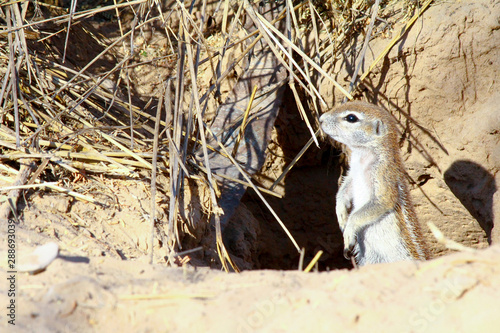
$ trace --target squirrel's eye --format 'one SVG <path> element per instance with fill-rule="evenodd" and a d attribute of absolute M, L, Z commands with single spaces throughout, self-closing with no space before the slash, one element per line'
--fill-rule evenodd
<path fill-rule="evenodd" d="M 350 114 L 348 115 L 344 118 L 347 122 L 352 123 L 354 123 L 358 121 L 359 120 L 357 116 L 353 114 Z"/>

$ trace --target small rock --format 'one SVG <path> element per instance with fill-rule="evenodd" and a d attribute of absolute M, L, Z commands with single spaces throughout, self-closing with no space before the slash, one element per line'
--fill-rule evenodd
<path fill-rule="evenodd" d="M 39 272 L 45 269 L 58 255 L 59 249 L 58 244 L 54 242 L 51 242 L 41 246 L 39 246 L 30 253 L 22 255 L 18 258 L 19 263 L 17 267 L 17 271 L 21 272 L 25 272 L 34 273 Z"/>

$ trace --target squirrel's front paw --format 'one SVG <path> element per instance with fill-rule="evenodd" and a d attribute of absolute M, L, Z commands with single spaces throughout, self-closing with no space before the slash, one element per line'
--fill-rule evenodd
<path fill-rule="evenodd" d="M 347 210 L 345 208 L 341 209 L 339 209 L 341 208 L 337 209 L 337 218 L 340 229 L 343 232 L 345 228 L 347 222 L 348 216 Z"/>
<path fill-rule="evenodd" d="M 351 259 L 352 255 L 353 257 L 354 248 L 356 244 L 356 235 L 355 230 L 352 226 L 352 224 L 347 224 L 347 225 L 343 232 L 344 244 L 344 257 L 347 259 Z"/>

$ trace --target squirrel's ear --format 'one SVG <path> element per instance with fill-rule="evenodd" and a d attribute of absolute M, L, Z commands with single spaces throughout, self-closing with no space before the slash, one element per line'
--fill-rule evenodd
<path fill-rule="evenodd" d="M 387 126 L 379 119 L 378 119 L 374 121 L 373 126 L 375 135 L 380 136 L 382 136 L 386 134 L 387 132 Z"/>

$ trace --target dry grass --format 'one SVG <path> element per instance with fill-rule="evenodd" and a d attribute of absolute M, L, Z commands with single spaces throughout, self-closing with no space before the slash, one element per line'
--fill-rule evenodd
<path fill-rule="evenodd" d="M 80 191 L 78 180 L 82 176 L 99 183 L 100 177 L 136 177 L 141 170 L 151 172 L 152 204 L 154 208 L 157 173 L 168 176 L 169 216 L 166 226 L 171 261 L 179 249 L 180 237 L 179 196 L 187 179 L 198 179 L 210 190 L 211 210 L 217 229 L 217 246 L 223 266 L 227 269 L 231 261 L 222 241 L 219 216 L 217 179 L 225 175 L 214 175 L 211 171 L 207 152 L 217 150 L 244 173 L 246 185 L 253 187 L 264 201 L 260 188 L 254 185 L 243 169 L 223 146 L 213 148 L 206 143 L 211 134 L 207 106 L 220 104 L 225 96 L 220 94 L 220 88 L 242 64 L 259 39 L 263 39 L 283 66 L 288 70 L 289 84 L 303 118 L 312 136 L 302 153 L 317 140 L 318 131 L 311 119 L 319 116 L 326 104 L 316 87 L 324 80 L 328 80 L 349 99 L 360 81 L 355 73 L 350 87 L 342 87 L 321 65 L 335 58 L 349 44 L 352 37 L 368 30 L 365 46 L 374 35 L 391 30 L 390 17 L 409 20 L 422 5 L 417 1 L 384 1 L 369 5 L 367 1 L 286 1 L 281 15 L 270 22 L 258 12 L 256 3 L 224 0 L 208 16 L 206 0 L 193 3 L 177 1 L 107 1 L 94 8 L 76 7 L 60 8 L 60 1 L 12 1 L 0 4 L 0 171 L 3 182 L 13 184 L 0 190 L 3 194 L 0 221 L 12 214 L 16 217 L 15 204 L 24 184 L 35 191 L 51 189 L 97 204 L 104 204 Z M 140 102 L 137 77 L 132 74 L 132 68 L 146 65 L 163 64 L 164 74 L 149 103 Z M 156 35 L 166 40 L 165 49 L 152 59 L 143 60 L 140 56 L 143 48 L 135 46 L 147 44 Z M 243 50 L 235 59 L 225 59 L 228 50 L 243 45 Z M 200 67 L 208 63 L 209 81 L 201 81 Z M 256 28 L 252 33 L 244 29 L 243 21 L 252 21 Z M 300 153 L 274 184 L 278 184 L 299 158 Z M 285 30 L 280 32 L 275 22 L 285 20 Z M 203 159 L 193 157 L 196 150 L 203 151 Z M 300 98 L 299 90 L 308 97 L 306 103 Z M 151 215 L 152 236 L 156 218 Z M 211 37 L 218 37 L 220 42 L 215 45 Z M 244 120 L 240 132 L 246 130 Z M 58 179 L 56 184 L 49 179 Z"/>

